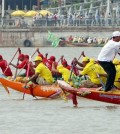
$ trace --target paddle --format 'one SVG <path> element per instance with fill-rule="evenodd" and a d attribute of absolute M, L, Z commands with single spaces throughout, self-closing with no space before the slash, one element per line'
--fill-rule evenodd
<path fill-rule="evenodd" d="M 70 77 L 69 80 L 71 80 L 72 74 L 75 66 L 76 66 L 75 62 L 75 58 L 73 59 L 72 68 L 70 73 Z M 82 52 L 77 60 L 79 60 L 83 54 L 84 52 L 83 50 Z"/>
<path fill-rule="evenodd" d="M 1 83 L 1 84 L 4 88 L 9 95 L 10 93 L 8 89 L 6 85 L 5 87 L 5 85 Z"/>
<path fill-rule="evenodd" d="M 17 53 L 20 49 L 19 47 L 11 60 L 7 66 L 3 74 L 5 73 L 8 68 L 10 64 L 13 60 Z M 5 85 L 1 83 L 1 84 L 7 92 L 9 95 L 10 93 L 8 89 L 6 85 L 5 87 Z"/>
<path fill-rule="evenodd" d="M 64 55 L 63 55 L 58 59 L 57 63 L 61 62 L 59 61 L 61 60 L 63 62 Z"/>
<path fill-rule="evenodd" d="M 13 60 L 18 52 L 19 50 L 20 52 L 20 48 L 18 48 L 16 52 L 7 66 L 4 72 L 2 73 L 4 74 L 8 68 L 10 64 Z"/>
<path fill-rule="evenodd" d="M 99 74 L 97 73 L 96 73 L 98 78 L 99 78 L 101 84 L 104 89 L 105 89 L 105 86 Z"/>
<path fill-rule="evenodd" d="M 26 79 L 24 88 L 25 88 L 23 95 L 23 99 L 24 101 L 24 97 L 26 92 L 27 82 L 29 74 L 30 66 L 31 57 L 29 57 L 28 68 L 27 67 Z"/>
<path fill-rule="evenodd" d="M 27 81 L 29 77 L 29 74 L 31 62 L 31 57 L 30 55 L 29 59 L 27 71 L 26 75 L 26 79 L 24 88 L 25 88 L 23 95 L 23 101 L 24 99 L 27 87 Z M 33 93 L 33 88 L 31 84 L 29 88 L 30 89 L 31 95 L 37 99 L 38 99 Z M 34 54 L 35 54 L 35 53 L 34 52 Z M 32 54 L 32 56 L 33 56 L 33 55 Z"/>
<path fill-rule="evenodd" d="M 36 54 L 36 52 L 40 53 L 38 47 L 32 55 L 31 58 Z M 19 75 L 26 65 L 27 64 L 25 64 L 22 69 L 18 72 L 18 76 Z"/>
<path fill-rule="evenodd" d="M 8 89 L 7 86 L 6 86 L 1 82 L 0 81 L 1 84 L 7 92 L 9 95 L 10 93 Z M 0 78 L 5 78 L 5 76 L 1 74 L 0 73 Z"/>
<path fill-rule="evenodd" d="M 14 79 L 16 78 L 17 74 L 18 68 L 16 68 Z M 17 65 L 19 64 L 19 59 L 18 58 L 16 66 Z M 21 54 L 21 50 L 19 48 L 19 54 Z"/>

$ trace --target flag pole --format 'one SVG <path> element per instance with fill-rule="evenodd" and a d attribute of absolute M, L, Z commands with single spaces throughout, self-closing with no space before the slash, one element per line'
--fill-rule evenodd
<path fill-rule="evenodd" d="M 5 0 L 2 0 L 2 27 L 3 25 L 3 18 L 5 14 Z"/>

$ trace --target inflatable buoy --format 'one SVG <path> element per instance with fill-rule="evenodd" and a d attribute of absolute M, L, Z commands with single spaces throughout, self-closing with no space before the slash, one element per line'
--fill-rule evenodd
<path fill-rule="evenodd" d="M 30 40 L 26 39 L 23 43 L 25 47 L 31 47 L 32 46 L 32 42 Z"/>

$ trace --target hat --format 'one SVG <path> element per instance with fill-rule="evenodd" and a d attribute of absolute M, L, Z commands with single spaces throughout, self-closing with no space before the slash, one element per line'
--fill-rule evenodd
<path fill-rule="evenodd" d="M 82 62 L 83 62 L 86 61 L 84 62 L 90 61 L 89 57 L 83 57 Z"/>
<path fill-rule="evenodd" d="M 90 58 L 90 62 L 93 62 L 94 64 L 95 60 L 94 58 Z"/>
<path fill-rule="evenodd" d="M 118 59 L 114 59 L 113 62 L 113 64 L 118 65 L 120 62 Z"/>
<path fill-rule="evenodd" d="M 0 55 L 0 59 L 3 59 L 2 55 Z"/>
<path fill-rule="evenodd" d="M 24 55 L 25 58 L 29 59 L 29 55 Z"/>
<path fill-rule="evenodd" d="M 42 61 L 42 58 L 40 56 L 36 56 L 34 62 L 37 61 Z"/>
<path fill-rule="evenodd" d="M 40 56 L 43 60 L 43 54 L 39 53 L 38 56 Z"/>
<path fill-rule="evenodd" d="M 112 37 L 116 37 L 120 36 L 120 32 L 118 31 L 116 31 L 112 33 Z"/>
<path fill-rule="evenodd" d="M 55 56 L 51 56 L 48 60 L 53 61 L 55 61 Z"/>
<path fill-rule="evenodd" d="M 24 58 L 24 54 L 19 54 L 18 59 Z"/>
<path fill-rule="evenodd" d="M 62 63 L 62 65 L 67 65 L 67 61 L 65 59 Z"/>

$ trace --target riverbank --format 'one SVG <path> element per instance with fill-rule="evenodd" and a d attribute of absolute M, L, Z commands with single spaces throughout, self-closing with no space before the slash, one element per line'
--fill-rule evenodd
<path fill-rule="evenodd" d="M 0 46 L 3 47 L 20 47 L 25 46 L 25 41 L 28 40 L 30 41 L 26 46 L 28 45 L 28 47 L 30 42 L 30 46 L 37 47 L 50 47 L 51 45 L 51 44 L 47 39 L 48 35 L 48 31 L 51 31 L 55 36 L 59 38 L 62 37 L 66 37 L 66 38 L 71 35 L 74 36 L 92 37 L 105 38 L 110 38 L 112 32 L 117 30 L 120 28 L 118 27 L 98 27 L 96 26 L 92 27 L 86 26 L 88 27 L 71 27 L 66 26 L 62 27 L 37 27 L 24 29 L 18 28 L 14 28 L 12 27 L 8 29 L 9 28 L 1 28 L 0 31 Z"/>

